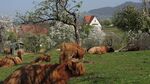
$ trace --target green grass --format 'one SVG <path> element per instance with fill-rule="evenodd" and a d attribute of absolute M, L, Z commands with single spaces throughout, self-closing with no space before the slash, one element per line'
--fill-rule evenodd
<path fill-rule="evenodd" d="M 111 53 L 100 55 L 94 55 L 86 54 L 84 60 L 88 61 L 93 62 L 93 64 L 89 64 L 85 63 L 86 73 L 84 76 L 73 78 L 69 81 L 69 84 L 149 84 L 150 82 L 150 51 L 138 51 L 134 52 L 127 52 Z M 34 54 L 29 54 L 24 56 L 24 64 L 15 66 L 8 68 L 0 68 L 0 81 L 2 81 L 17 68 L 23 65 L 27 64 L 33 59 L 36 57 Z M 51 54 L 52 55 L 52 59 L 51 63 L 57 63 L 58 61 L 58 56 L 59 56 L 58 52 L 52 51 Z"/>
<path fill-rule="evenodd" d="M 104 32 L 113 32 L 117 35 L 121 37 L 124 35 L 124 32 L 119 29 L 116 27 L 112 27 L 108 28 L 103 28 Z"/>

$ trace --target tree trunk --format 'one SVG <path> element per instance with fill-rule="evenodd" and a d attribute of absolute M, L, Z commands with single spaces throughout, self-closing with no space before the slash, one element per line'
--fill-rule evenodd
<path fill-rule="evenodd" d="M 80 37 L 79 28 L 75 25 L 74 24 L 75 35 L 75 39 L 76 43 L 80 45 L 81 47 L 81 42 Z"/>
<path fill-rule="evenodd" d="M 0 52 L 3 52 L 4 46 L 4 26 L 3 28 L 0 24 Z"/>
<path fill-rule="evenodd" d="M 144 14 L 149 15 L 149 9 L 148 8 L 149 0 L 143 0 L 144 8 Z"/>
<path fill-rule="evenodd" d="M 77 15 L 76 13 L 71 14 L 73 15 L 74 19 L 74 23 L 73 27 L 74 25 L 75 35 L 75 40 L 77 44 L 81 46 L 81 43 L 79 30 L 78 24 Z"/>

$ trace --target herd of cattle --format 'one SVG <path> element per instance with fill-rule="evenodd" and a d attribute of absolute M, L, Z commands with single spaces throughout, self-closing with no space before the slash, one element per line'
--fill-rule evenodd
<path fill-rule="evenodd" d="M 59 50 L 60 52 L 59 60 L 59 64 L 42 64 L 43 61 L 48 62 L 51 60 L 51 56 L 47 54 L 43 54 L 43 55 L 39 57 L 34 60 L 29 64 L 21 67 L 16 70 L 3 81 L 4 84 L 67 84 L 67 81 L 70 79 L 68 78 L 80 76 L 85 74 L 85 69 L 83 61 L 84 54 L 86 53 L 86 50 L 77 44 L 75 43 L 62 43 L 60 46 Z M 17 53 L 17 56 L 7 56 L 1 59 L 0 60 L 0 67 L 9 67 L 14 65 L 23 63 L 22 54 L 21 50 L 20 52 L 19 50 Z M 114 49 L 110 47 L 106 46 L 101 46 L 97 47 L 89 48 L 87 52 L 91 54 L 103 54 L 109 52 L 114 52 Z"/>

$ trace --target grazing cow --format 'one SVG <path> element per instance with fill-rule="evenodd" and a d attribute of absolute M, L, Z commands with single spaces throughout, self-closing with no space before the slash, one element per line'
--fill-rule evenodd
<path fill-rule="evenodd" d="M 2 82 L 5 84 L 67 84 L 67 82 L 69 79 L 69 78 L 73 77 L 77 77 L 83 75 L 85 73 L 85 69 L 83 65 L 84 64 L 76 60 L 72 59 L 72 60 L 64 62 L 65 63 L 59 64 L 50 65 L 52 64 L 43 64 L 31 65 L 27 65 L 20 68 L 15 71 L 7 78 Z"/>
<path fill-rule="evenodd" d="M 93 54 L 104 54 L 108 52 L 114 52 L 114 49 L 110 47 L 106 46 L 99 46 L 97 47 L 93 47 L 88 50 L 88 53 Z"/>
<path fill-rule="evenodd" d="M 62 43 L 60 47 L 61 54 L 60 57 L 59 62 L 62 63 L 67 60 L 71 59 L 72 58 L 82 59 L 85 53 L 85 51 L 82 47 L 75 43 Z"/>
<path fill-rule="evenodd" d="M 22 57 L 21 51 L 19 51 L 18 50 L 17 55 L 16 57 L 10 56 L 6 56 L 6 57 L 1 59 L 0 62 L 0 67 L 7 67 L 18 64 L 21 64 L 23 60 Z"/>
<path fill-rule="evenodd" d="M 37 63 L 46 62 L 50 62 L 51 58 L 51 56 L 47 54 L 45 54 L 37 58 L 33 61 L 30 63 Z"/>

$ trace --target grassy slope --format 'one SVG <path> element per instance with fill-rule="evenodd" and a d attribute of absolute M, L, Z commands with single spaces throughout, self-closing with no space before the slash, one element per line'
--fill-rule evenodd
<path fill-rule="evenodd" d="M 150 82 L 150 51 L 141 51 L 137 52 L 127 52 L 111 53 L 100 55 L 92 55 L 86 54 L 85 56 L 85 60 L 88 61 L 94 62 L 94 64 L 85 64 L 86 68 L 86 74 L 83 76 L 76 78 L 72 78 L 69 82 L 69 84 L 149 84 Z M 4 80 L 5 78 L 17 68 L 21 66 L 22 65 L 19 65 L 8 68 L 0 68 L 0 81 Z M 37 56 L 32 55 L 26 55 L 24 56 L 24 60 L 25 60 L 23 65 L 27 64 L 28 63 Z M 50 62 L 54 63 L 58 62 L 58 53 L 54 52 L 52 52 L 52 61 Z"/>
<path fill-rule="evenodd" d="M 119 36 L 122 37 L 124 34 L 125 33 L 116 27 L 111 27 L 109 28 L 103 28 L 104 32 L 113 32 Z"/>

